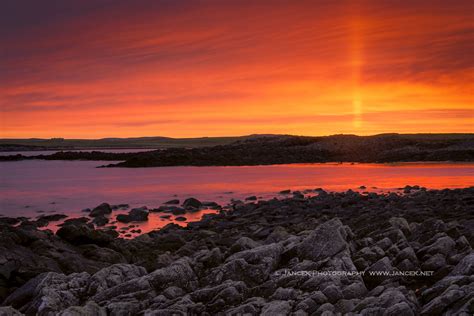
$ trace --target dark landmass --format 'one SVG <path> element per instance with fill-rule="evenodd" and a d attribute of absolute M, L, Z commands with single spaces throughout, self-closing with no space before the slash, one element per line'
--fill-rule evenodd
<path fill-rule="evenodd" d="M 352 162 L 371 163 L 425 161 L 474 161 L 474 134 L 466 135 L 443 137 L 443 135 L 415 135 L 383 134 L 385 135 L 367 136 L 339 135 L 323 137 L 283 136 L 267 136 L 255 137 L 225 145 L 211 147 L 190 149 L 178 148 L 149 152 L 134 156 L 122 162 L 108 167 L 147 167 L 170 166 L 196 166 L 259 165 L 299 163 L 336 162 Z"/>
<path fill-rule="evenodd" d="M 91 149 L 128 149 L 132 148 L 137 149 L 154 149 L 174 147 L 184 147 L 188 148 L 221 145 L 230 143 L 237 140 L 246 138 L 247 136 L 241 137 L 212 137 L 190 138 L 149 137 L 127 138 L 80 139 L 65 139 L 61 138 L 43 139 L 0 139 L 0 151 L 31 151 L 58 150 Z"/>
<path fill-rule="evenodd" d="M 106 167 L 150 167 L 173 166 L 227 166 L 305 163 L 340 162 L 382 163 L 389 162 L 444 161 L 474 161 L 474 134 L 382 134 L 373 136 L 337 135 L 322 137 L 316 137 L 281 135 L 256 135 L 245 137 L 229 144 L 206 147 L 184 148 L 171 148 L 138 153 L 73 152 L 61 152 L 51 155 L 40 155 L 28 157 L 21 155 L 4 156 L 0 157 L 0 161 L 6 161 L 30 159 L 65 160 L 90 160 L 123 161 Z"/>
<path fill-rule="evenodd" d="M 0 291 L 0 315 L 110 315 L 328 315 L 337 314 L 377 315 L 472 315 L 474 296 L 474 188 L 447 190 L 428 190 L 416 186 L 405 188 L 405 194 L 360 194 L 349 190 L 344 193 L 328 193 L 318 188 L 316 196 L 308 197 L 296 191 L 291 198 L 248 203 L 236 202 L 218 214 L 206 215 L 201 221 L 191 223 L 185 228 L 173 224 L 130 240 L 117 238 L 118 233 L 110 229 L 97 229 L 86 221 L 70 219 L 57 233 L 38 230 L 37 225 L 23 218 L 14 219 L 0 218 Z M 110 206 L 104 203 L 93 210 L 98 217 L 111 211 Z M 400 271 L 432 271 L 431 276 L 400 275 Z M 390 275 L 380 276 L 370 275 L 376 270 Z M 187 202 L 196 206 L 200 202 L 194 199 Z"/>
<path fill-rule="evenodd" d="M 60 151 L 53 154 L 47 155 L 42 154 L 40 155 L 26 156 L 19 154 L 3 156 L 0 156 L 0 161 L 10 161 L 31 160 L 35 159 L 48 160 L 79 160 L 100 161 L 98 160 L 107 161 L 118 161 L 131 159 L 140 153 L 115 153 L 96 151 L 85 152 L 71 151 Z"/>

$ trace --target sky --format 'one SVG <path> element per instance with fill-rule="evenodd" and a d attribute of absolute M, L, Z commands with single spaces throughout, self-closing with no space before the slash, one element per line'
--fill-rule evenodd
<path fill-rule="evenodd" d="M 313 135 L 349 134 L 474 132 L 474 2 L 470 0 L 358 1 L 273 1 L 121 0 L 2 0 L 0 4 L 0 138 L 56 137 L 85 138 L 155 136 L 183 137 L 227 136 L 269 133 L 280 134 Z"/>

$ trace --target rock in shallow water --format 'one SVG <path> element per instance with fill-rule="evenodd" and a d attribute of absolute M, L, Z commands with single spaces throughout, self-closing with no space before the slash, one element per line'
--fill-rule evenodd
<path fill-rule="evenodd" d="M 147 221 L 148 219 L 149 212 L 147 208 L 145 207 L 141 207 L 143 208 L 137 208 L 133 209 L 127 214 L 120 214 L 116 216 L 117 221 L 125 223 L 134 222 L 138 222 Z"/>
<path fill-rule="evenodd" d="M 94 208 L 89 214 L 89 216 L 94 217 L 102 215 L 107 215 L 112 213 L 112 209 L 110 205 L 107 203 L 102 203 L 102 204 Z"/>

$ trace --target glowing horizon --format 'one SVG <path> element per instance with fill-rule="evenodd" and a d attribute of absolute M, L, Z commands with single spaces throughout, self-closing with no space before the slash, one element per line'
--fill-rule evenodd
<path fill-rule="evenodd" d="M 296 3 L 281 1 L 214 1 L 192 2 L 138 0 L 69 1 L 65 3 L 47 1 L 7 1 L 1 4 L 0 57 L 0 138 L 91 138 L 156 136 L 179 137 L 234 136 L 254 134 L 278 134 L 317 135 L 346 134 L 369 135 L 384 133 L 474 133 L 474 101 L 473 96 L 474 60 L 473 1 L 446 2 L 421 0 L 403 4 L 393 1 L 350 1 L 343 4 L 329 1 L 303 1 Z"/>

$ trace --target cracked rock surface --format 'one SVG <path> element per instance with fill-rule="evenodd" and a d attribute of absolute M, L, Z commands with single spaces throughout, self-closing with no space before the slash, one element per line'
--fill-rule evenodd
<path fill-rule="evenodd" d="M 329 193 L 319 190 L 319 195 L 235 204 L 231 210 L 209 215 L 185 228 L 173 224 L 130 240 L 121 239 L 106 230 L 95 230 L 89 226 L 79 223 L 58 235 L 32 227 L 17 227 L 4 221 L 0 227 L 0 315 L 326 315 L 472 315 L 474 311 L 474 188 L 449 190 L 414 190 L 407 194 L 361 194 L 350 191 L 343 193 Z M 397 274 L 404 271 L 432 271 L 430 276 L 413 276 Z M 386 273 L 373 276 L 369 272 Z"/>

